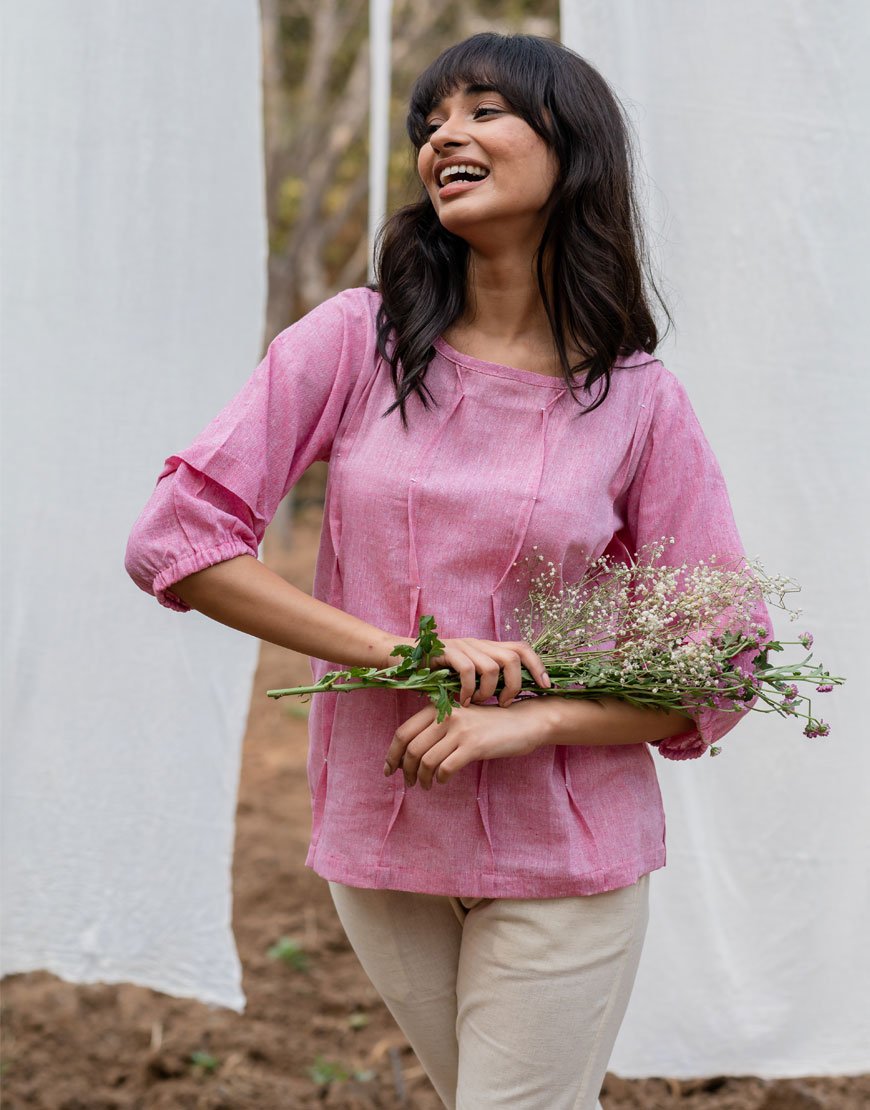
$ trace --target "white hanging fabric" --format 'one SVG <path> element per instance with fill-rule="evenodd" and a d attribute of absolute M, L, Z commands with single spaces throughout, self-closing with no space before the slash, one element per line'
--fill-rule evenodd
<path fill-rule="evenodd" d="M 191 440 L 241 386 L 260 359 L 266 290 L 259 15 L 256 3 L 88 0 L 77 4 L 45 0 L 4 7 L 4 219 L 3 588 L 3 974 L 46 969 L 69 981 L 129 982 L 242 1010 L 241 970 L 231 927 L 231 866 L 240 754 L 259 642 L 196 614 L 173 614 L 136 589 L 124 569 L 125 540 L 169 453 Z"/>
<path fill-rule="evenodd" d="M 861 320 L 870 281 L 866 183 L 870 170 L 870 139 L 865 109 L 870 100 L 870 9 L 858 0 L 827 7 L 813 2 L 673 4 L 670 0 L 563 0 L 562 41 L 597 67 L 626 105 L 639 135 L 654 256 L 677 327 L 658 354 L 685 384 L 723 468 L 747 552 L 803 584 L 800 624 L 773 610 L 779 636 L 793 640 L 805 626 L 815 634 L 817 659 L 852 682 L 813 703 L 833 728 L 828 740 L 805 740 L 798 722 L 752 714 L 726 740 L 718 759 L 658 765 L 667 818 L 668 865 L 652 876 L 650 925 L 633 996 L 609 1066 L 621 1076 L 751 1074 L 767 1077 L 863 1073 L 870 1067 L 870 954 L 864 938 L 870 907 L 868 779 L 870 768 L 862 690 L 868 663 L 868 411 L 870 376 Z"/>

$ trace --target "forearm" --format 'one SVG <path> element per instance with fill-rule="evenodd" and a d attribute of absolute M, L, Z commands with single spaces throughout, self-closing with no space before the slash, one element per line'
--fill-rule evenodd
<path fill-rule="evenodd" d="M 541 744 L 601 746 L 649 742 L 680 734 L 693 726 L 692 720 L 687 716 L 672 710 L 666 711 L 635 707 L 611 696 L 593 700 L 548 695 L 534 698 L 520 699 L 502 711 L 528 713 L 534 728 L 540 728 Z"/>
<path fill-rule="evenodd" d="M 388 656 L 395 643 L 414 644 L 414 639 L 388 633 L 331 605 L 316 599 L 289 583 L 251 555 L 242 555 L 213 565 L 186 577 L 170 587 L 170 591 L 192 608 L 221 623 L 277 645 L 345 666 L 389 666 L 401 661 L 399 656 Z"/>

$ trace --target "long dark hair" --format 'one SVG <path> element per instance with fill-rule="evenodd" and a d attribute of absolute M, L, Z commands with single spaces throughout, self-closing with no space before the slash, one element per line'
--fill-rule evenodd
<path fill-rule="evenodd" d="M 642 263 L 669 323 L 673 323 L 649 270 L 639 209 L 634 189 L 634 156 L 630 124 L 621 102 L 598 71 L 578 54 L 558 42 L 534 35 L 477 33 L 442 52 L 420 75 L 411 90 L 406 125 L 416 155 L 427 140 L 426 117 L 440 100 L 467 83 L 491 83 L 558 156 L 559 168 L 550 215 L 536 254 L 537 281 L 568 388 L 576 401 L 572 374 L 587 372 L 583 387 L 591 396 L 591 387 L 603 378 L 598 398 L 582 411 L 598 408 L 608 394 L 614 359 L 640 349 L 652 355 L 660 340 L 647 300 Z M 384 415 L 399 407 L 406 428 L 405 400 L 414 390 L 428 409 L 425 372 L 435 352 L 433 342 L 465 311 L 469 245 L 442 226 L 422 181 L 420 199 L 397 210 L 382 225 L 375 239 L 374 280 L 367 286 L 383 296 L 377 319 L 377 349 L 390 367 L 397 398 Z M 587 356 L 571 367 L 564 336 Z M 552 268 L 552 299 L 548 291 L 544 258 L 548 246 Z M 390 351 L 387 342 L 392 332 L 395 340 Z"/>

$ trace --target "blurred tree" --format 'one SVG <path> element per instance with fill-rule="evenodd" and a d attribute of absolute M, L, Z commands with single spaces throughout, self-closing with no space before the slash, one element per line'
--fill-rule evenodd
<path fill-rule="evenodd" d="M 260 0 L 263 52 L 265 152 L 269 251 L 269 288 L 265 341 L 340 289 L 365 284 L 368 264 L 368 145 L 370 69 L 367 0 Z M 479 31 L 522 32 L 558 38 L 558 0 L 393 0 L 392 75 L 388 212 L 410 201 L 417 193 L 416 160 L 405 130 L 406 98 L 416 76 L 447 46 Z M 322 500 L 326 465 L 316 463 L 295 489 L 295 501 Z"/>
<path fill-rule="evenodd" d="M 267 202 L 270 236 L 270 289 L 267 331 L 270 336 L 340 289 L 365 282 L 368 258 L 368 148 L 369 102 L 368 0 L 260 0 L 262 19 Z M 391 127 L 388 209 L 410 201 L 416 188 L 415 162 L 403 125 L 407 94 L 416 75 L 446 46 L 480 30 L 521 31 L 555 37 L 558 32 L 558 0 L 475 0 L 471 4 L 450 0 L 395 0 L 393 8 Z"/>

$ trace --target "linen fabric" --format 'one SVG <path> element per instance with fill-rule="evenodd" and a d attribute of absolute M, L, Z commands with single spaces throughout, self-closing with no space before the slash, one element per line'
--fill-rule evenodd
<path fill-rule="evenodd" d="M 360 963 L 410 1043 L 446 1108 L 456 1110 L 505 1107 L 515 1110 L 601 1110 L 598 1097 L 635 979 L 649 918 L 649 877 L 647 873 L 631 886 L 595 895 L 544 899 L 491 899 L 444 897 L 413 892 L 357 888 L 329 881 L 329 886 L 337 914 Z"/>
<path fill-rule="evenodd" d="M 125 566 L 136 583 L 172 610 L 187 610 L 171 585 L 197 570 L 238 555 L 254 555 L 281 500 L 312 461 L 330 462 L 313 596 L 399 636 L 417 636 L 420 614 L 434 614 L 440 637 L 518 638 L 510 623 L 529 587 L 522 568 L 552 561 L 570 583 L 602 552 L 625 557 L 653 539 L 674 536 L 664 560 L 675 565 L 744 555 L 722 473 L 681 382 L 658 360 L 640 350 L 617 360 L 604 404 L 585 415 L 563 380 L 463 355 L 439 337 L 425 380 L 436 402 L 426 410 L 416 394 L 407 401 L 408 430 L 396 411 L 382 415 L 396 397 L 388 366 L 375 347 L 379 293 L 365 286 L 341 291 L 279 334 L 243 388 L 187 447 L 167 458 L 154 490 L 129 535 Z M 666 863 L 665 820 L 650 745 L 545 745 L 530 755 L 473 762 L 430 792 L 406 788 L 401 774 L 384 778 L 383 761 L 396 728 L 427 701 L 411 691 L 359 690 L 351 694 L 319 693 L 311 699 L 307 772 L 312 804 L 312 833 L 306 864 L 326 879 L 357 886 L 479 897 L 556 897 L 597 893 L 628 885 Z M 691 730 L 653 745 L 669 759 L 695 759 L 738 723 L 742 713 L 703 707 Z M 315 681 L 342 663 L 310 658 Z M 759 601 L 755 619 L 770 630 L 768 609 Z"/>
<path fill-rule="evenodd" d="M 242 746 L 259 644 L 197 614 L 177 620 L 132 587 L 123 567 L 124 543 L 164 455 L 191 438 L 239 387 L 261 355 L 267 294 L 268 229 L 264 180 L 261 22 L 255 4 L 134 0 L 124 4 L 41 0 L 0 9 L 2 192 L 0 468 L 2 479 L 0 763 L 0 976 L 46 971 L 68 983 L 127 983 L 240 1011 L 245 1007 L 241 965 L 233 932 L 232 865 Z M 81 1105 L 100 1105 L 99 1095 L 73 1080 Z M 58 1022 L 46 1015 L 46 1040 L 59 1034 Z"/>

